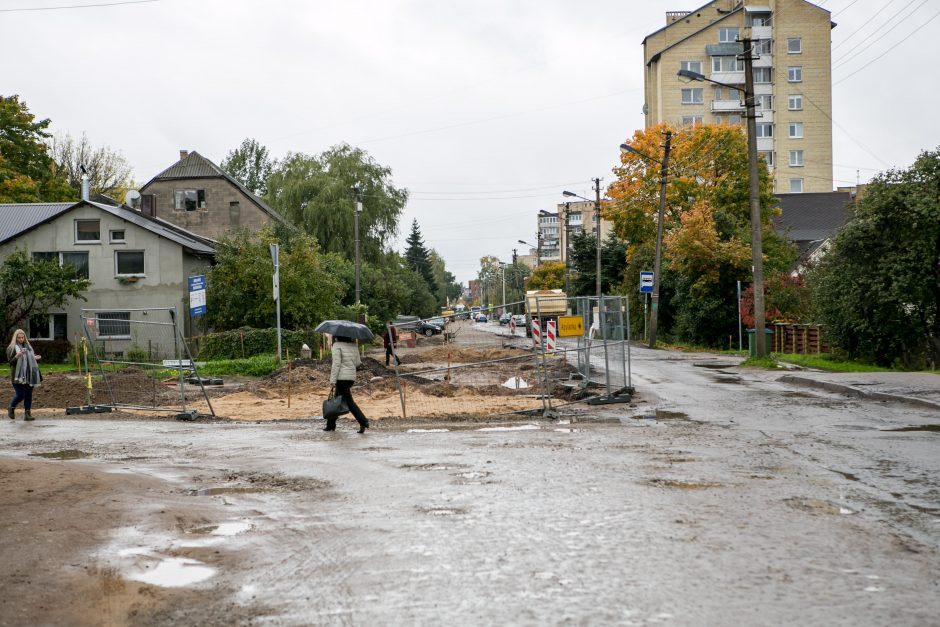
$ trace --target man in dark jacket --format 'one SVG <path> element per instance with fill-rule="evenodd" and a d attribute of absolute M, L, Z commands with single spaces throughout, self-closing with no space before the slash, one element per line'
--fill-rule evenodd
<path fill-rule="evenodd" d="M 396 366 L 401 364 L 399 357 L 395 353 L 394 348 L 398 340 L 398 335 L 397 330 L 391 321 L 387 321 L 386 328 L 383 339 L 385 350 L 386 367 L 390 366 L 390 360 L 394 355 L 396 362 Z"/>

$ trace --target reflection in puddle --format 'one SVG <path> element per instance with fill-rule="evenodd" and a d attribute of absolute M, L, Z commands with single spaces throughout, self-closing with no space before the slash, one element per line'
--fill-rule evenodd
<path fill-rule="evenodd" d="M 440 428 L 435 429 L 408 429 L 406 433 L 435 433 L 448 432 L 450 429 Z"/>
<path fill-rule="evenodd" d="M 793 497 L 793 498 L 784 499 L 785 503 L 790 506 L 804 511 L 838 515 L 850 515 L 855 513 L 855 511 L 835 503 L 813 498 L 806 498 Z"/>
<path fill-rule="evenodd" d="M 260 493 L 271 491 L 267 489 L 259 487 L 217 487 L 213 488 L 191 489 L 186 493 L 191 496 L 211 496 L 227 494 L 237 494 Z"/>
<path fill-rule="evenodd" d="M 651 479 L 648 483 L 653 486 L 680 489 L 693 490 L 718 488 L 723 486 L 719 483 L 705 482 L 698 482 L 669 479 Z"/>
<path fill-rule="evenodd" d="M 161 559 L 153 568 L 149 568 L 143 572 L 129 574 L 128 579 L 154 585 L 166 587 L 179 587 L 199 583 L 212 577 L 216 571 L 202 562 L 189 558 L 182 558 L 173 557 Z"/>
<path fill-rule="evenodd" d="M 527 424 L 529 425 L 524 425 L 508 427 L 487 427 L 478 429 L 478 431 L 485 432 L 508 431 L 538 430 L 542 429 L 539 425 Z"/>
<path fill-rule="evenodd" d="M 570 428 L 557 428 L 553 429 L 554 432 L 567 433 L 576 433 L 584 431 L 582 430 L 584 429 Z"/>
<path fill-rule="evenodd" d="M 79 450 L 69 449 L 54 452 L 36 453 L 30 453 L 29 456 L 42 457 L 42 458 L 64 460 L 72 460 L 90 457 L 90 454 Z"/>
<path fill-rule="evenodd" d="M 940 432 L 940 424 L 928 424 L 926 425 L 912 426 L 899 428 L 889 429 L 885 429 L 884 431 L 900 432 L 917 431 L 936 432 Z"/>

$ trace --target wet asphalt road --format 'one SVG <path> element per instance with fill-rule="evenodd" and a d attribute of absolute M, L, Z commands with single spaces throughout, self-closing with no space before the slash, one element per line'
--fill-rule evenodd
<path fill-rule="evenodd" d="M 90 459 L 63 462 L 161 478 L 167 490 L 153 495 L 147 511 L 189 499 L 203 508 L 201 526 L 243 522 L 236 533 L 212 539 L 219 552 L 237 556 L 191 587 L 205 591 L 205 604 L 234 603 L 251 611 L 253 624 L 290 625 L 458 624 L 711 625 L 914 625 L 937 624 L 940 610 L 940 465 L 936 432 L 890 430 L 939 423 L 937 412 L 785 387 L 769 374 L 717 367 L 719 359 L 633 349 L 633 382 L 641 396 L 636 406 L 573 407 L 564 419 L 482 425 L 436 423 L 382 424 L 360 437 L 347 422 L 336 433 L 323 433 L 316 423 L 245 424 L 60 420 L 2 425 L 0 444 L 7 457 L 70 448 L 91 453 Z M 136 524 L 114 530 L 112 542 L 94 555 L 126 573 L 135 569 L 134 550 L 168 551 L 196 538 L 185 525 L 169 530 L 150 523 L 143 508 Z"/>

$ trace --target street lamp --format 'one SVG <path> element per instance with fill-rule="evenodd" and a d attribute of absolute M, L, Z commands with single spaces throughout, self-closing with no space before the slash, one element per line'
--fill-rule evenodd
<path fill-rule="evenodd" d="M 355 302 L 357 306 L 360 304 L 360 247 L 359 222 L 362 211 L 361 192 L 357 184 L 353 189 L 355 196 L 355 205 L 354 214 L 355 218 L 354 225 L 355 249 Z"/>
<path fill-rule="evenodd" d="M 649 347 L 654 348 L 656 344 L 658 315 L 659 293 L 661 278 L 661 255 L 664 226 L 664 215 L 666 199 L 667 174 L 668 160 L 671 147 L 671 131 L 666 131 L 664 153 L 661 165 L 660 190 L 659 205 L 657 219 L 657 232 L 655 246 L 653 289 L 651 296 L 651 304 L 649 334 Z M 620 144 L 621 151 L 634 154 L 652 163 L 658 163 L 657 161 L 632 147 L 627 144 Z"/>
<path fill-rule="evenodd" d="M 742 54 L 745 70 L 745 100 L 747 127 L 748 165 L 753 278 L 755 333 L 755 355 L 763 358 L 766 354 L 763 283 L 761 215 L 758 173 L 755 100 L 753 77 L 751 39 L 746 37 L 741 40 L 743 50 Z M 709 82 L 721 86 L 737 89 L 736 87 L 707 78 L 702 74 L 686 70 L 679 70 L 678 76 L 689 80 Z"/>
<path fill-rule="evenodd" d="M 596 196 L 594 201 L 569 191 L 562 191 L 563 196 L 579 198 L 585 201 L 594 203 L 594 218 L 597 224 L 596 235 L 596 290 L 598 301 L 599 312 L 600 310 L 602 293 L 601 264 L 602 243 L 601 236 L 600 201 L 600 178 L 594 178 L 595 187 L 594 188 Z"/>
<path fill-rule="evenodd" d="M 541 261 L 541 236 L 540 231 L 537 235 L 537 239 L 538 245 L 534 246 L 526 241 L 519 239 L 518 243 L 528 246 L 530 249 L 535 248 L 537 252 L 536 266 L 539 266 Z"/>

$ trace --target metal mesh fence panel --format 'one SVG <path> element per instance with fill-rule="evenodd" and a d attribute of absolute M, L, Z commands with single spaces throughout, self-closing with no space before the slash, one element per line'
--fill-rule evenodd
<path fill-rule="evenodd" d="M 81 313 L 83 333 L 79 348 L 80 356 L 85 365 L 87 381 L 86 405 L 109 406 L 120 409 L 176 412 L 194 417 L 198 413 L 214 414 L 205 388 L 179 329 L 177 311 L 172 308 L 150 308 L 152 309 L 113 310 L 83 309 Z"/>

